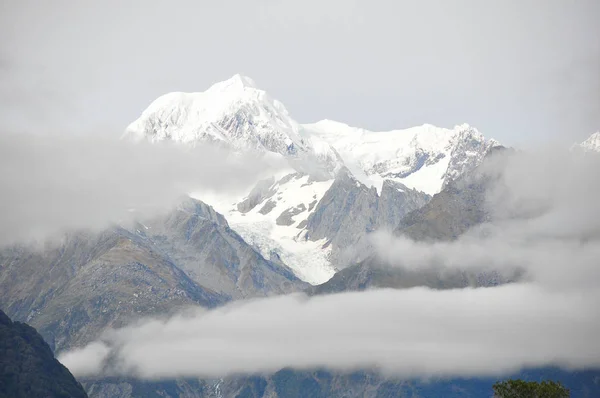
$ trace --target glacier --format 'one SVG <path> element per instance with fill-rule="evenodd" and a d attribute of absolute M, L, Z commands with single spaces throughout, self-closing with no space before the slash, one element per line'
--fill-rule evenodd
<path fill-rule="evenodd" d="M 190 195 L 208 203 L 224 215 L 232 228 L 266 257 L 284 262 L 303 280 L 313 284 L 324 283 L 335 273 L 336 267 L 330 260 L 330 248 L 327 238 L 316 241 L 305 239 L 306 223 L 316 206 L 330 188 L 340 170 L 348 170 L 358 182 L 381 193 L 384 182 L 395 183 L 431 196 L 439 192 L 450 182 L 478 166 L 490 148 L 499 145 L 497 141 L 487 138 L 475 128 L 467 124 L 458 125 L 450 129 L 427 124 L 400 130 L 371 131 L 330 120 L 301 124 L 294 120 L 283 104 L 259 88 L 251 78 L 237 74 L 226 80 L 215 84 L 201 92 L 172 92 L 157 98 L 125 129 L 124 138 L 136 141 L 147 140 L 151 142 L 170 141 L 193 146 L 201 144 L 224 146 L 236 153 L 250 152 L 284 158 L 289 165 L 264 186 L 265 193 L 251 198 L 256 192 L 236 198 L 205 192 L 194 192 Z"/>

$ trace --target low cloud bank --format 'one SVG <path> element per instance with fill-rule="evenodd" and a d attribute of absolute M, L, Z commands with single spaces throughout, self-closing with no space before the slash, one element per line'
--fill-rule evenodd
<path fill-rule="evenodd" d="M 370 235 L 370 242 L 379 257 L 386 265 L 414 270 L 423 269 L 458 269 L 491 270 L 510 275 L 516 270 L 525 271 L 524 280 L 534 281 L 553 289 L 597 289 L 597 282 L 600 278 L 600 182 L 600 155 L 585 155 L 560 151 L 546 151 L 542 152 L 517 153 L 502 157 L 483 165 L 483 179 L 489 182 L 484 209 L 489 216 L 489 221 L 472 229 L 457 239 L 449 242 L 416 242 L 404 237 L 381 231 Z"/>
<path fill-rule="evenodd" d="M 1 134 L 0 139 L 0 185 L 2 189 L 2 205 L 0 209 L 0 245 L 46 239 L 67 230 L 79 228 L 104 228 L 112 223 L 129 221 L 135 215 L 163 211 L 190 192 L 215 191 L 242 195 L 252 187 L 252 182 L 279 169 L 285 165 L 276 159 L 261 159 L 251 154 L 233 156 L 226 151 L 213 146 L 201 145 L 193 148 L 170 144 L 133 143 L 128 141 L 94 136 L 13 134 Z"/>
<path fill-rule="evenodd" d="M 560 366 L 570 369 L 600 367 L 600 346 L 596 343 L 600 330 L 600 265 L 600 163 L 597 157 L 528 153 L 511 156 L 489 166 L 496 181 L 489 190 L 486 204 L 491 221 L 470 231 L 458 240 L 451 242 L 424 243 L 382 233 L 373 235 L 374 246 L 388 265 L 417 269 L 426 268 L 491 269 L 508 272 L 518 269 L 525 270 L 525 279 L 520 283 L 491 288 L 438 291 L 421 288 L 405 290 L 379 290 L 308 298 L 301 294 L 234 303 L 212 311 L 197 310 L 165 320 L 148 320 L 122 329 L 109 331 L 89 346 L 64 353 L 58 358 L 77 376 L 125 375 L 147 379 L 183 377 L 220 377 L 232 374 L 270 372 L 286 367 L 304 368 L 323 367 L 341 371 L 374 367 L 388 374 L 407 377 L 500 375 L 528 367 Z"/>
<path fill-rule="evenodd" d="M 84 348 L 61 354 L 58 359 L 78 377 L 124 375 L 148 379 L 184 377 L 220 377 L 241 373 L 273 372 L 288 366 L 299 368 L 325 367 L 341 371 L 374 367 L 387 374 L 410 377 L 443 376 L 482 376 L 509 373 L 524 367 L 556 365 L 574 369 L 600 365 L 600 348 L 596 342 L 600 327 L 600 317 L 596 305 L 597 296 L 557 293 L 532 285 L 506 285 L 499 288 L 434 291 L 424 288 L 404 290 L 383 290 L 325 296 L 308 299 L 300 294 L 235 303 L 209 312 L 199 311 L 173 317 L 165 321 L 151 320 L 107 333 L 98 341 Z"/>

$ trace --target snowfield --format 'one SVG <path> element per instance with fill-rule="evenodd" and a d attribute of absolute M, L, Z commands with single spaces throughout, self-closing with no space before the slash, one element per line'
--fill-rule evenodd
<path fill-rule="evenodd" d="M 276 254 L 284 263 L 290 267 L 299 278 L 312 284 L 324 283 L 332 277 L 336 270 L 328 260 L 329 249 L 323 247 L 327 240 L 312 241 L 304 239 L 305 229 L 302 224 L 314 210 L 318 202 L 334 181 L 311 181 L 308 175 L 289 174 L 276 182 L 271 187 L 272 193 L 249 211 L 245 213 L 239 211 L 236 205 L 244 199 L 220 198 L 216 196 L 208 197 L 198 193 L 193 196 L 210 204 L 227 219 L 232 229 L 241 235 L 244 240 L 254 247 L 267 259 Z M 295 210 L 289 220 L 278 220 L 283 212 L 290 209 Z"/>
<path fill-rule="evenodd" d="M 449 182 L 477 166 L 490 148 L 499 143 L 487 139 L 476 129 L 466 124 L 447 129 L 428 124 L 401 130 L 374 132 L 329 120 L 308 124 L 300 124 L 291 117 L 284 105 L 259 88 L 252 79 L 237 74 L 229 79 L 215 84 L 203 92 L 185 93 L 179 92 L 165 94 L 154 101 L 139 117 L 127 127 L 124 136 L 129 139 L 155 142 L 168 140 L 193 145 L 209 142 L 230 148 L 235 152 L 257 152 L 268 158 L 282 158 L 288 162 L 291 170 L 284 175 L 275 176 L 264 197 L 252 209 L 237 206 L 244 201 L 244 197 L 231 198 L 218 194 L 192 194 L 210 205 L 226 217 L 231 227 L 266 258 L 284 262 L 302 279 L 315 285 L 327 281 L 336 271 L 328 259 L 330 251 L 326 239 L 316 242 L 305 239 L 305 222 L 332 184 L 337 172 L 345 166 L 360 182 L 368 186 L 375 186 L 380 194 L 384 179 L 392 180 L 431 195 L 437 193 Z"/>

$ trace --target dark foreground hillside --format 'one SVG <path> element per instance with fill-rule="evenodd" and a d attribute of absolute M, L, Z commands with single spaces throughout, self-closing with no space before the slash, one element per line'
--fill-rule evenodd
<path fill-rule="evenodd" d="M 0 310 L 0 398 L 73 398 L 88 397 L 82 387 L 75 379 L 66 367 L 56 360 L 50 348 L 34 328 L 26 324 L 18 322 L 12 322 L 8 316 Z"/>

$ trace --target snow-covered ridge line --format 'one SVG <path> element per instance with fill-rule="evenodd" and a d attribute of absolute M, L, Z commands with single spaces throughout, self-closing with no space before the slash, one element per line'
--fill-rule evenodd
<path fill-rule="evenodd" d="M 208 142 L 231 148 L 235 152 L 257 152 L 270 158 L 284 159 L 290 166 L 285 175 L 273 176 L 272 181 L 264 187 L 265 195 L 252 192 L 245 198 L 206 197 L 206 193 L 196 196 L 212 206 L 225 216 L 231 227 L 268 259 L 285 262 L 301 279 L 314 284 L 323 283 L 333 275 L 335 268 L 330 259 L 331 246 L 326 239 L 314 241 L 300 238 L 306 235 L 307 221 L 331 187 L 340 170 L 349 170 L 359 186 L 376 187 L 381 195 L 384 181 L 400 183 L 407 187 L 432 195 L 438 192 L 450 181 L 478 166 L 491 146 L 498 145 L 496 141 L 487 139 L 476 129 L 466 124 L 447 129 L 428 124 L 401 130 L 374 132 L 329 120 L 308 124 L 300 124 L 292 118 L 284 105 L 259 88 L 251 78 L 235 75 L 228 80 L 214 84 L 204 92 L 188 93 L 179 92 L 166 94 L 157 99 L 126 129 L 125 136 L 137 140 L 161 141 L 166 140 L 192 145 Z"/>
<path fill-rule="evenodd" d="M 170 140 L 192 144 L 201 141 L 223 141 L 236 148 L 261 149 L 277 153 L 288 154 L 306 150 L 306 145 L 298 134 L 299 126 L 289 115 L 283 104 L 271 98 L 265 91 L 258 89 L 252 79 L 238 74 L 227 80 L 215 84 L 203 92 L 174 92 L 163 95 L 151 103 L 141 116 L 126 128 L 125 135 L 135 139 L 148 139 L 152 141 Z"/>
<path fill-rule="evenodd" d="M 384 179 L 390 179 L 430 194 L 438 193 L 450 179 L 458 177 L 478 164 L 489 147 L 498 144 L 495 140 L 488 140 L 478 131 L 467 124 L 458 125 L 451 129 L 437 127 L 429 124 L 400 130 L 374 132 L 330 120 L 301 125 L 292 118 L 284 105 L 259 88 L 251 78 L 237 74 L 225 81 L 214 84 L 204 92 L 190 93 L 179 92 L 166 94 L 155 100 L 126 130 L 126 135 L 135 139 L 147 139 L 151 141 L 171 140 L 193 145 L 199 142 L 219 142 L 240 151 L 255 150 L 279 154 L 295 162 L 293 168 L 303 172 L 316 172 L 320 170 L 330 179 L 343 165 L 351 170 L 363 183 L 380 188 Z"/>
<path fill-rule="evenodd" d="M 579 144 L 575 144 L 575 146 L 577 146 L 585 151 L 598 152 L 600 152 L 600 131 L 594 133 L 584 141 L 583 142 Z"/>
<path fill-rule="evenodd" d="M 383 131 L 372 131 L 329 120 L 325 120 L 314 123 L 301 125 L 303 129 L 310 132 L 329 144 L 338 151 L 347 167 L 366 185 L 376 186 L 379 190 L 384 179 L 390 179 L 430 194 L 436 194 L 451 180 L 456 178 L 477 166 L 482 160 L 489 148 L 500 144 L 495 140 L 488 140 L 476 129 L 467 124 L 458 125 L 451 129 L 437 127 L 430 124 L 399 130 Z"/>
<path fill-rule="evenodd" d="M 255 201 L 228 198 L 206 197 L 199 193 L 193 196 L 200 200 L 207 201 L 220 213 L 224 215 L 231 227 L 248 243 L 254 247 L 267 259 L 281 260 L 292 269 L 299 278 L 312 284 L 320 284 L 330 279 L 336 271 L 328 259 L 329 249 L 324 249 L 325 241 L 310 241 L 303 238 L 308 217 L 313 213 L 317 203 L 331 186 L 334 180 L 315 181 L 307 175 L 292 173 L 277 180 L 273 179 L 258 184 L 263 188 L 256 193 Z"/>

